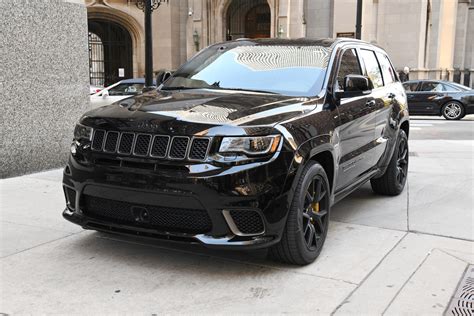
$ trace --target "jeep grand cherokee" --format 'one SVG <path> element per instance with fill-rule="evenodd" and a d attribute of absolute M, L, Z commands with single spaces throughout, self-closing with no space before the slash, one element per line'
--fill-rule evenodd
<path fill-rule="evenodd" d="M 325 242 L 331 206 L 369 180 L 374 191 L 386 195 L 398 195 L 403 189 L 407 178 L 409 126 L 406 95 L 386 52 L 379 47 L 357 40 L 262 39 L 231 41 L 210 46 L 199 53 L 179 69 L 157 89 L 86 113 L 76 126 L 69 161 L 64 171 L 63 183 L 67 206 L 63 214 L 66 219 L 88 229 L 177 241 L 201 243 L 207 246 L 236 249 L 270 247 L 269 253 L 279 260 L 295 264 L 308 264 L 317 258 Z"/>

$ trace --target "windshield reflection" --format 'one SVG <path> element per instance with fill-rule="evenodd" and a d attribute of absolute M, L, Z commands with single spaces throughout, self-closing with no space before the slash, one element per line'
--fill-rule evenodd
<path fill-rule="evenodd" d="M 241 90 L 274 93 L 291 96 L 315 96 L 321 90 L 329 59 L 329 48 L 317 46 L 240 46 L 229 49 L 211 47 L 201 53 L 184 65 L 164 84 L 163 89 L 184 89 L 197 88 Z"/>

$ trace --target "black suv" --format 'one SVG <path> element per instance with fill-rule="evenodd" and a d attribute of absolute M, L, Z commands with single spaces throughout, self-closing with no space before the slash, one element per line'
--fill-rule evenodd
<path fill-rule="evenodd" d="M 331 206 L 370 179 L 374 192 L 387 195 L 398 195 L 403 189 L 407 178 L 409 125 L 406 94 L 387 55 L 382 49 L 364 42 L 349 39 L 327 40 L 299 39 L 295 40 L 275 39 L 249 40 L 245 39 L 213 45 L 203 50 L 180 68 L 156 90 L 90 111 L 83 116 L 75 129 L 69 162 L 64 171 L 63 183 L 67 206 L 63 214 L 66 219 L 87 229 L 184 242 L 198 242 L 210 247 L 220 247 L 233 249 L 270 247 L 269 253 L 276 259 L 295 264 L 306 264 L 314 261 L 322 249 L 327 233 Z"/>

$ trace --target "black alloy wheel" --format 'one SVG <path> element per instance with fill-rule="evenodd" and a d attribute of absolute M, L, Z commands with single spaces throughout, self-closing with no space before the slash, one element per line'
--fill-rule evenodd
<path fill-rule="evenodd" d="M 382 176 L 370 180 L 373 191 L 379 194 L 392 196 L 399 195 L 404 189 L 407 179 L 409 159 L 409 155 L 408 138 L 404 130 L 400 129 L 398 134 L 396 146 L 393 152 L 391 159 L 387 168 Z"/>
<path fill-rule="evenodd" d="M 328 231 L 330 208 L 330 188 L 328 179 L 324 169 L 317 161 L 309 161 L 303 170 L 296 184 L 296 188 L 288 215 L 286 225 L 279 243 L 271 247 L 268 255 L 282 262 L 300 265 L 305 265 L 313 262 L 319 255 L 323 247 Z"/>
<path fill-rule="evenodd" d="M 397 159 L 397 171 L 396 178 L 399 185 L 404 186 L 407 177 L 408 167 L 408 143 L 406 138 L 401 138 L 398 144 Z"/>
<path fill-rule="evenodd" d="M 320 175 L 318 176 L 311 181 L 306 190 L 306 192 L 301 213 L 301 217 L 303 230 L 302 231 L 306 246 L 310 250 L 316 250 L 322 246 L 328 225 L 328 214 L 329 202 L 327 189 L 323 184 L 323 180 Z"/>

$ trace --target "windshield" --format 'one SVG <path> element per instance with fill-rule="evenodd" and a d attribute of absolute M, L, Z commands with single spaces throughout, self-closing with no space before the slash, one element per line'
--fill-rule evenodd
<path fill-rule="evenodd" d="M 264 92 L 293 96 L 315 96 L 321 91 L 330 55 L 330 48 L 318 46 L 255 46 L 248 45 L 229 48 L 213 46 L 205 50 L 185 64 L 166 81 L 162 89 L 188 89 L 197 88 L 220 89 L 231 89 Z"/>

